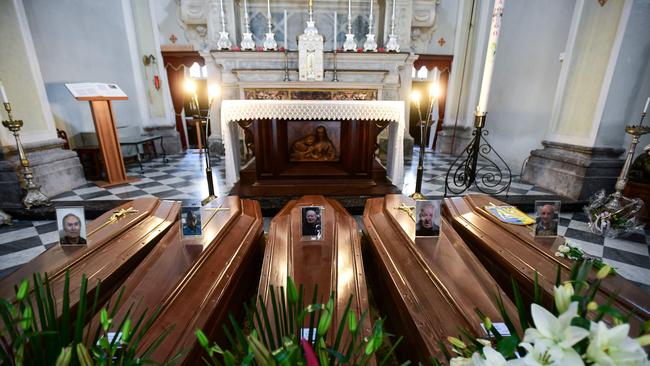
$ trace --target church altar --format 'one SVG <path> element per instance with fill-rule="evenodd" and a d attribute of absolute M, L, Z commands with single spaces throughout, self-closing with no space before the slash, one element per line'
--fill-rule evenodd
<path fill-rule="evenodd" d="M 221 126 L 225 151 L 226 181 L 227 185 L 233 185 L 239 180 L 240 164 L 240 142 L 237 122 L 265 119 L 312 121 L 310 120 L 371 121 L 385 121 L 389 123 L 389 132 L 388 155 L 386 171 L 388 177 L 396 187 L 401 188 L 403 181 L 403 140 L 405 120 L 405 105 L 403 101 L 367 101 L 295 100 L 223 100 L 221 106 Z"/>

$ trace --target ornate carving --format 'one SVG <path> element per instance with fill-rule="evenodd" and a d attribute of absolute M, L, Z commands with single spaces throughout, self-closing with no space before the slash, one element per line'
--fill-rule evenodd
<path fill-rule="evenodd" d="M 282 90 L 261 88 L 262 89 L 244 89 L 244 99 L 269 100 L 377 100 L 378 91 L 374 89 L 361 89 L 333 90 L 321 89 L 317 90 L 307 89 L 286 89 Z"/>
<path fill-rule="evenodd" d="M 322 81 L 324 73 L 323 60 L 323 36 L 319 34 L 312 20 L 307 22 L 307 27 L 302 35 L 299 36 L 299 81 Z"/>
<path fill-rule="evenodd" d="M 206 0 L 180 0 L 180 20 L 187 25 L 206 24 L 208 16 L 208 4 Z"/>
<path fill-rule="evenodd" d="M 419 0 L 413 0 L 411 30 L 411 48 L 417 53 L 426 53 L 426 48 L 436 29 L 436 23 L 437 5 L 439 4 L 439 0 L 435 1 L 435 6 L 431 6 L 431 1 Z"/>
<path fill-rule="evenodd" d="M 328 136 L 326 126 L 320 125 L 316 127 L 313 133 L 304 136 L 294 141 L 291 146 L 290 153 L 290 161 L 338 161 L 338 154 L 335 146 Z"/>

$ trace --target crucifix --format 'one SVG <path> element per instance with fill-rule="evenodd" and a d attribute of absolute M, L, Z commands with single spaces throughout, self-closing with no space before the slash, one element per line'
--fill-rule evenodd
<path fill-rule="evenodd" d="M 394 208 L 396 209 L 404 212 L 408 214 L 411 219 L 415 222 L 416 220 L 414 210 L 415 210 L 415 206 L 409 206 L 402 202 L 401 201 L 400 206 Z"/>
<path fill-rule="evenodd" d="M 130 214 L 136 213 L 139 212 L 132 207 L 130 207 L 126 209 L 121 209 L 118 211 L 114 211 L 113 213 L 108 220 L 87 235 L 89 236 L 109 225 L 119 221 L 121 218 L 125 217 Z"/>

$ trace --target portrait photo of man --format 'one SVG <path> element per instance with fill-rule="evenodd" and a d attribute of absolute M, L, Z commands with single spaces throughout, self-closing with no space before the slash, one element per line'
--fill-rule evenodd
<path fill-rule="evenodd" d="M 301 230 L 303 238 L 309 240 L 316 240 L 322 238 L 322 228 L 321 217 L 322 207 L 314 206 L 307 206 L 305 207 L 301 207 L 301 213 L 302 221 Z"/>
<path fill-rule="evenodd" d="M 429 201 L 424 200 L 420 201 L 416 201 L 416 237 L 422 237 L 435 236 L 439 234 L 439 224 L 440 220 L 439 215 L 439 207 L 440 201 Z"/>
<path fill-rule="evenodd" d="M 87 245 L 86 234 L 86 230 L 84 208 L 82 207 L 65 207 L 65 208 L 56 208 L 57 220 L 61 245 Z"/>
<path fill-rule="evenodd" d="M 560 205 L 560 201 L 536 201 L 535 203 L 537 218 L 536 216 L 535 229 L 535 236 L 558 236 L 558 228 Z"/>
<path fill-rule="evenodd" d="M 185 236 L 202 236 L 202 231 L 201 214 L 200 207 L 181 207 L 181 213 L 182 235 Z"/>

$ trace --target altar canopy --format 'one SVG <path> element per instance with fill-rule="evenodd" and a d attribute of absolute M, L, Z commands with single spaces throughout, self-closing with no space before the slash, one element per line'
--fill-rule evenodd
<path fill-rule="evenodd" d="M 237 121 L 264 119 L 297 120 L 328 120 L 389 121 L 389 134 L 387 164 L 387 176 L 396 187 L 401 188 L 403 181 L 403 139 L 405 119 L 405 105 L 403 101 L 337 101 L 295 100 L 223 100 L 221 107 L 221 124 L 225 151 L 226 183 L 233 186 L 239 179 L 240 162 L 238 128 Z"/>

